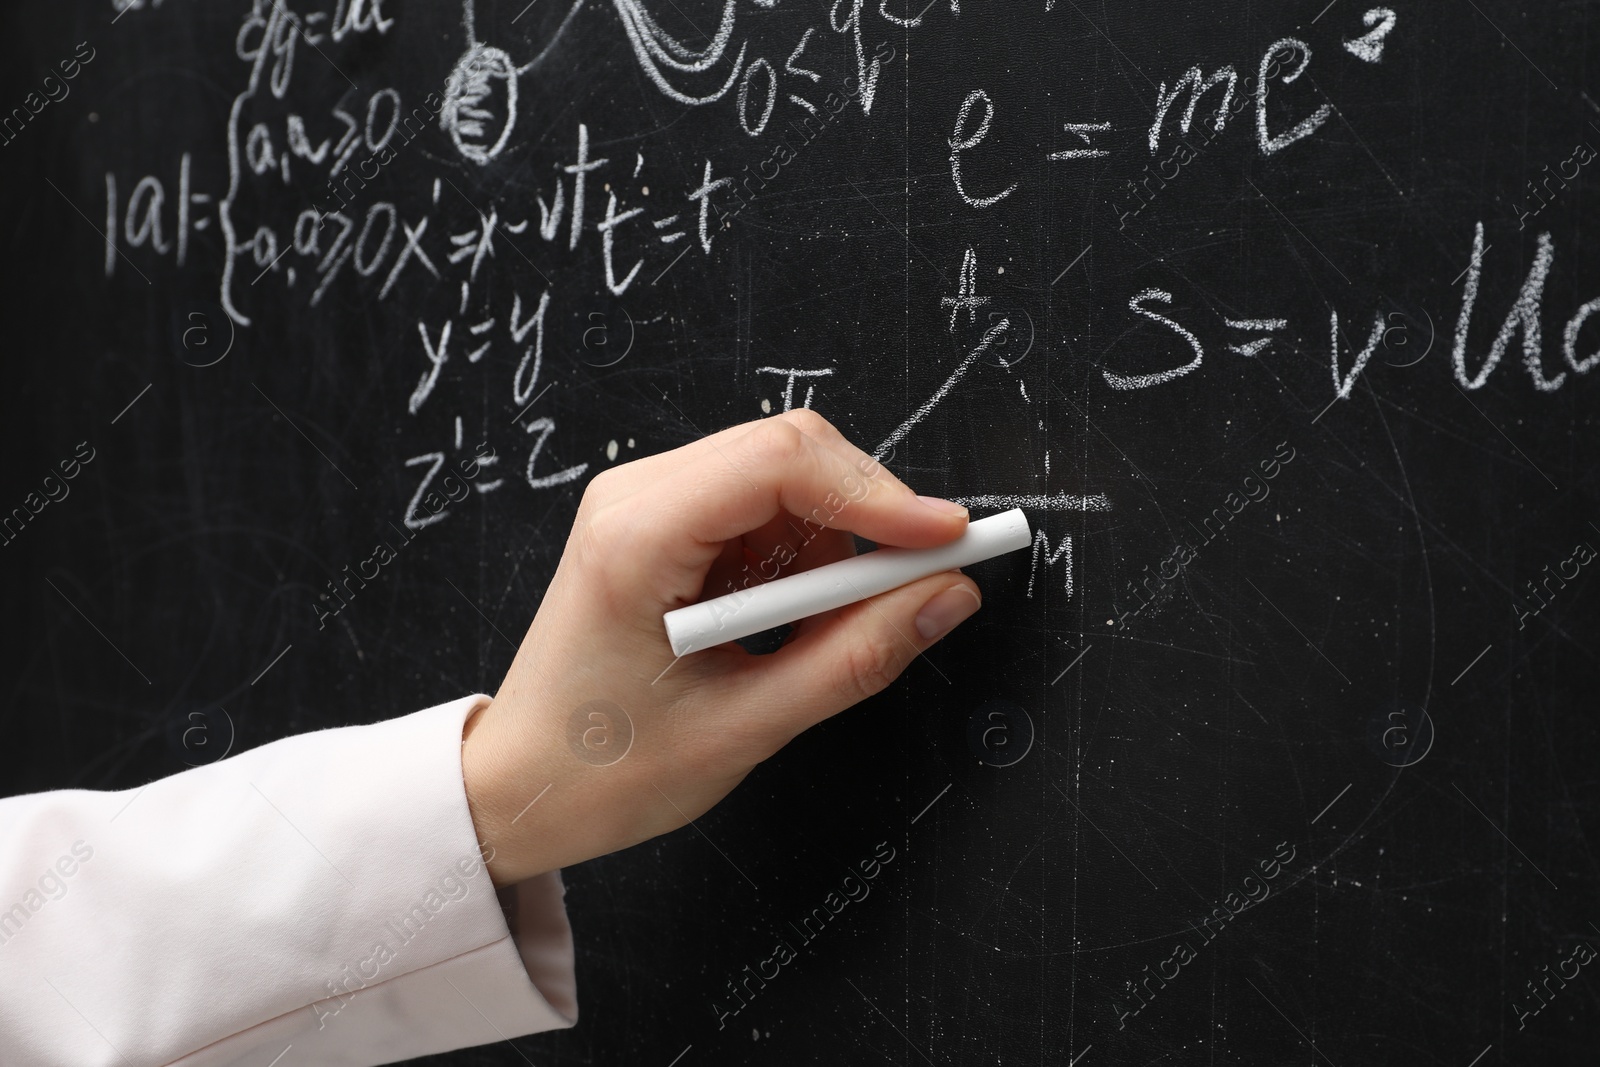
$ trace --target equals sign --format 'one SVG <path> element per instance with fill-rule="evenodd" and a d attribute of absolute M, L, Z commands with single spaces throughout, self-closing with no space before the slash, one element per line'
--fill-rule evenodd
<path fill-rule="evenodd" d="M 1286 328 L 1288 324 L 1286 319 L 1227 319 L 1223 321 L 1229 329 L 1258 333 L 1271 334 Z M 1270 336 L 1265 336 L 1243 343 L 1227 345 L 1227 350 L 1246 357 L 1254 357 L 1268 347 L 1274 339 Z"/>

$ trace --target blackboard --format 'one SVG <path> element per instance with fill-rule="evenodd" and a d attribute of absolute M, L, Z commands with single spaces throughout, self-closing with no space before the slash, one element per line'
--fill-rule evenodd
<path fill-rule="evenodd" d="M 957 0 L 440 0 L 78 0 L 8 5 L 0 20 L 7 332 L 4 492 L 6 790 L 124 788 L 309 728 L 379 720 L 497 684 L 550 576 L 583 485 L 601 469 L 791 405 L 816 408 L 923 492 L 1029 510 L 1035 549 L 976 567 L 986 608 L 883 695 L 798 739 L 695 827 L 567 872 L 584 1017 L 577 1029 L 437 1058 L 437 1063 L 1436 1064 L 1593 1063 L 1596 923 L 1596 495 L 1600 94 L 1594 5 L 1288 3 L 1268 5 Z M 318 599 L 381 540 L 404 548 L 348 603 Z M 859 863 L 888 856 L 869 894 L 805 926 Z M 751 974 L 785 940 L 795 956 L 767 981 Z M 436 496 L 463 460 L 498 459 Z"/>

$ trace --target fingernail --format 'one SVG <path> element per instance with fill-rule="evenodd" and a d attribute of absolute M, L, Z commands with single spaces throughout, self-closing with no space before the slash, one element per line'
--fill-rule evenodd
<path fill-rule="evenodd" d="M 944 591 L 929 600 L 920 611 L 915 621 L 916 628 L 924 641 L 933 641 L 943 637 L 977 611 L 981 605 L 980 599 L 966 586 L 955 586 Z"/>
<path fill-rule="evenodd" d="M 940 498 L 925 496 L 919 496 L 915 498 L 925 506 L 943 515 L 954 515 L 967 516 L 967 508 L 956 503 Z"/>

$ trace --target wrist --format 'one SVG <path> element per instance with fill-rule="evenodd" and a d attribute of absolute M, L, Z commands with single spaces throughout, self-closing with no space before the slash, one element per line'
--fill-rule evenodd
<path fill-rule="evenodd" d="M 504 814 L 503 790 L 498 784 L 504 779 L 498 769 L 491 729 L 487 729 L 492 701 L 471 712 L 463 725 L 461 758 L 464 790 L 480 853 L 493 882 L 498 887 L 509 885 L 541 872 L 526 871 L 510 834 L 513 815 Z"/>

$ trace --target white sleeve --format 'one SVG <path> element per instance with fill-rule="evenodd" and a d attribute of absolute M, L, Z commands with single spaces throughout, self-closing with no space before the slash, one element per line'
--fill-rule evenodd
<path fill-rule="evenodd" d="M 574 1025 L 577 1016 L 573 945 L 559 871 L 496 892 L 483 865 L 463 786 L 460 751 L 463 722 L 486 698 L 470 697 L 386 722 L 298 735 L 122 793 L 65 791 L 0 799 L 0 1061 L 10 1067 L 207 1067 L 246 1063 L 261 1067 L 364 1067 Z"/>

